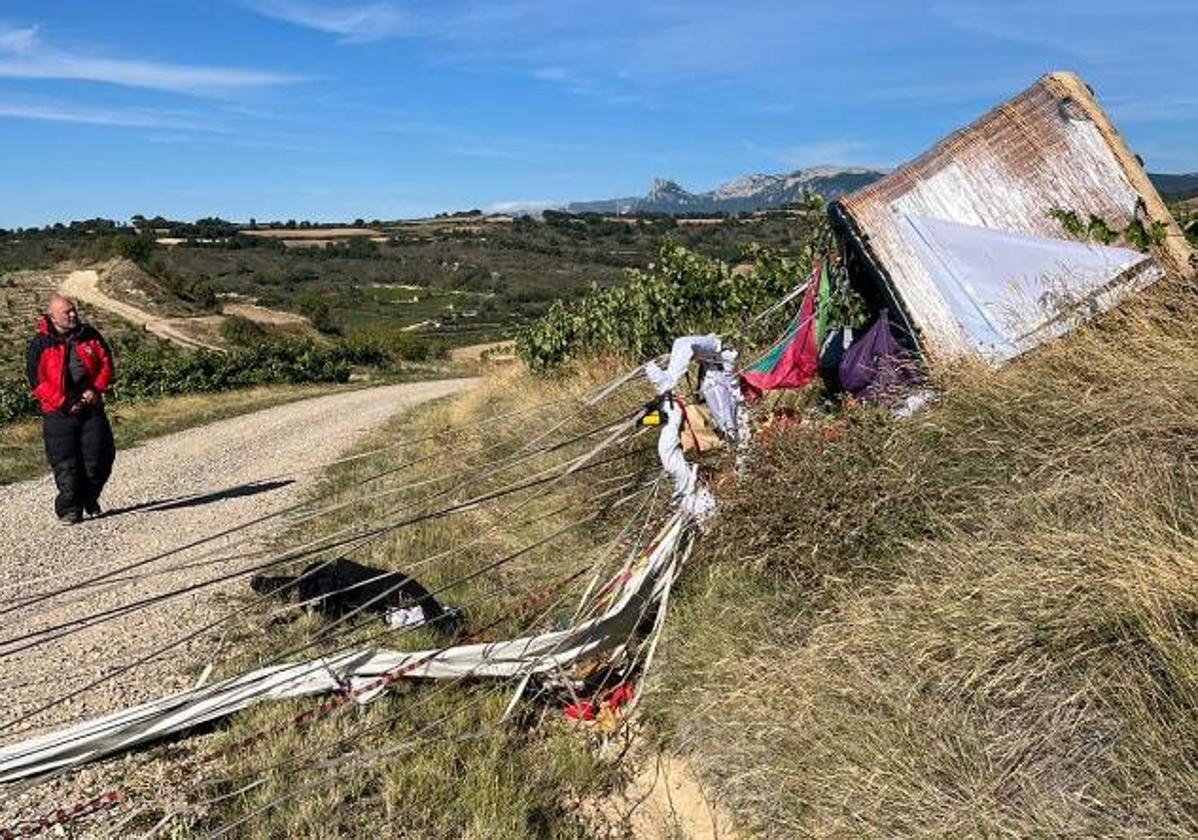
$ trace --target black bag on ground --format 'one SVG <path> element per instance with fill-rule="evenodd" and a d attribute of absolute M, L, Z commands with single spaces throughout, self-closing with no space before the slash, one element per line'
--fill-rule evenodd
<path fill-rule="evenodd" d="M 310 565 L 299 576 L 274 576 L 254 575 L 250 582 L 251 589 L 261 595 L 277 595 L 285 597 L 295 591 L 305 609 L 335 618 L 361 608 L 363 612 L 385 614 L 391 610 L 414 606 L 419 607 L 424 617 L 424 624 L 448 635 L 456 635 L 461 622 L 460 610 L 444 608 L 417 580 L 400 572 L 391 572 L 370 567 L 342 558 L 329 563 L 320 562 Z"/>

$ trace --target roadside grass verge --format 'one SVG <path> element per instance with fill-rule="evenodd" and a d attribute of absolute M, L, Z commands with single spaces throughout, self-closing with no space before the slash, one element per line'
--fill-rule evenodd
<path fill-rule="evenodd" d="M 214 735 L 162 748 L 154 754 L 200 784 L 188 795 L 187 816 L 175 825 L 182 836 L 203 836 L 227 826 L 238 837 L 335 837 L 377 833 L 422 837 L 582 837 L 588 834 L 570 806 L 610 782 L 613 771 L 594 760 L 586 734 L 565 725 L 560 700 L 548 697 L 522 705 L 514 721 L 500 723 L 515 686 L 511 681 L 467 679 L 450 683 L 398 683 L 368 705 L 350 704 L 298 725 L 294 718 L 327 698 L 264 704 L 232 719 Z M 639 511 L 644 517 L 657 469 L 652 451 L 628 456 L 551 485 L 520 492 L 472 509 L 395 531 L 348 555 L 359 563 L 411 573 L 443 603 L 465 611 L 465 632 L 496 640 L 565 627 L 595 569 L 611 570 L 624 555 L 604 550 Z M 532 380 L 513 369 L 495 371 L 473 392 L 416 408 L 361 445 L 363 452 L 407 439 L 412 445 L 333 466 L 323 479 L 321 506 L 354 499 L 353 506 L 296 525 L 279 539 L 278 547 L 446 506 L 535 476 L 588 451 L 607 435 L 600 434 L 488 477 L 485 472 L 499 457 L 515 455 L 533 439 L 565 421 L 541 446 L 593 428 L 633 410 L 641 394 L 633 389 L 577 416 L 581 395 L 614 373 L 610 366 L 597 366 L 593 375 L 555 381 Z M 447 641 L 428 629 L 386 632 L 381 620 L 368 616 L 334 628 L 331 620 L 303 614 L 286 601 L 257 602 L 247 588 L 229 606 L 240 611 L 235 627 L 225 629 L 218 677 L 242 672 L 281 657 L 292 663 L 337 650 L 372 647 L 435 651 Z M 598 454 L 597 460 L 644 447 L 649 437 Z M 498 416 L 558 398 L 561 402 L 534 412 L 496 420 Z M 157 809 L 129 825 L 150 827 L 165 814 Z M 642 491 L 611 511 L 596 502 L 601 496 L 609 503 Z M 391 467 L 428 458 L 387 476 L 370 478 Z M 529 550 L 485 573 L 479 570 L 524 549 Z M 226 751 L 215 761 L 197 761 L 210 751 Z M 242 748 L 248 739 L 266 729 L 272 734 Z"/>
<path fill-rule="evenodd" d="M 1100 321 L 998 372 L 964 368 L 943 374 L 940 401 L 908 421 L 891 421 L 869 410 L 850 411 L 838 441 L 829 444 L 821 421 L 806 422 L 760 447 L 746 479 L 729 489 L 711 533 L 699 542 L 663 638 L 653 700 L 657 736 L 667 748 L 685 754 L 744 825 L 770 837 L 959 835 L 1192 836 L 1198 829 L 1198 620 L 1198 303 L 1191 288 L 1166 284 Z"/>

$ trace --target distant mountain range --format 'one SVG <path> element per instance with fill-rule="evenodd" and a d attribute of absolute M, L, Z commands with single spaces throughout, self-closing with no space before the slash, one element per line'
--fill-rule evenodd
<path fill-rule="evenodd" d="M 726 183 L 711 191 L 696 193 L 687 190 L 672 180 L 654 179 L 646 196 L 569 203 L 565 209 L 569 212 L 581 213 L 586 212 L 619 214 L 638 213 L 688 214 L 696 213 L 749 212 L 777 207 L 800 200 L 811 194 L 832 198 L 866 185 L 882 177 L 886 172 L 867 168 L 820 166 L 777 175 L 753 174 Z"/>
<path fill-rule="evenodd" d="M 830 199 L 870 184 L 887 174 L 883 170 L 855 167 L 819 166 L 776 175 L 752 174 L 726 183 L 710 191 L 693 193 L 672 180 L 654 179 L 646 196 L 573 202 L 562 208 L 569 212 L 617 214 L 656 213 L 672 215 L 751 212 L 778 207 L 801 200 L 812 193 Z M 1198 189 L 1198 174 L 1148 174 L 1162 196 L 1183 196 Z"/>

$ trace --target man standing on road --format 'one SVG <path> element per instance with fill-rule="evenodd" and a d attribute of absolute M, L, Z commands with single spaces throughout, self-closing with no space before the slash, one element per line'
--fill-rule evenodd
<path fill-rule="evenodd" d="M 84 515 L 97 516 L 101 513 L 99 497 L 112 469 L 115 453 L 112 431 L 103 407 L 103 396 L 113 376 L 114 368 L 111 349 L 97 329 L 80 321 L 73 302 L 61 294 L 53 294 L 38 326 L 38 333 L 27 345 L 27 375 L 31 390 L 43 413 L 43 435 L 46 454 L 53 471 L 58 493 L 55 503 L 56 514 L 63 524 L 78 524 Z"/>

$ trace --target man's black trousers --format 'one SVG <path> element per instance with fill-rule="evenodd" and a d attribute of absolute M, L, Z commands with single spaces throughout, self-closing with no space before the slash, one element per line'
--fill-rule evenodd
<path fill-rule="evenodd" d="M 115 447 L 111 427 L 103 408 L 84 409 L 76 414 L 55 413 L 43 416 L 43 435 L 47 457 L 52 468 L 58 492 L 55 502 L 57 516 L 77 515 L 96 503 L 110 474 L 115 456 Z"/>

